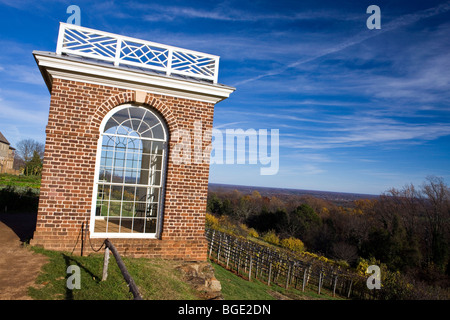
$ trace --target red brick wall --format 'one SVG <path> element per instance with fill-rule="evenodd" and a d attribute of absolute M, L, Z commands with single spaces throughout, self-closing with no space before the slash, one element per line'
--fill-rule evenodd
<path fill-rule="evenodd" d="M 99 127 L 105 115 L 116 106 L 136 101 L 136 91 L 85 83 L 55 79 L 53 83 L 50 106 L 45 150 L 37 224 L 32 244 L 41 245 L 48 249 L 67 251 L 77 253 L 81 253 L 81 229 L 83 223 L 90 223 L 97 145 L 99 137 Z M 204 235 L 204 219 L 209 171 L 209 158 L 201 163 L 180 164 L 173 161 L 176 140 L 169 138 L 169 152 L 163 223 L 161 239 L 110 239 L 122 255 L 134 256 L 155 257 L 200 261 L 206 259 L 206 241 Z M 145 104 L 158 110 L 166 120 L 170 134 L 173 138 L 176 130 L 184 130 L 193 133 L 195 120 L 202 122 L 202 133 L 212 129 L 214 104 L 204 102 L 148 93 L 145 98 Z M 104 239 L 89 239 L 88 233 L 83 252 L 92 252 L 91 246 L 98 249 Z"/>

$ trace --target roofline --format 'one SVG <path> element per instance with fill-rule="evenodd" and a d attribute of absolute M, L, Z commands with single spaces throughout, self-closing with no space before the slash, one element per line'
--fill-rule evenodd
<path fill-rule="evenodd" d="M 52 89 L 53 78 L 57 78 L 118 87 L 135 90 L 137 89 L 153 93 L 170 95 L 190 99 L 214 103 L 219 102 L 229 97 L 229 95 L 237 89 L 226 85 L 214 83 L 207 81 L 183 76 L 159 74 L 158 72 L 146 69 L 142 70 L 138 68 L 125 66 L 115 66 L 111 63 L 87 58 L 63 54 L 61 55 L 52 52 L 40 51 L 33 51 L 34 57 L 50 93 Z"/>

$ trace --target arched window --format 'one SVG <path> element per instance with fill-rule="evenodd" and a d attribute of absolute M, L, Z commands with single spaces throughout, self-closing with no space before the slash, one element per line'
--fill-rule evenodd
<path fill-rule="evenodd" d="M 159 236 L 162 216 L 168 132 L 165 122 L 157 112 L 141 106 L 128 104 L 116 108 L 107 114 L 102 123 L 100 129 L 101 133 L 98 146 L 94 192 L 90 231 L 92 237 L 153 238 Z"/>

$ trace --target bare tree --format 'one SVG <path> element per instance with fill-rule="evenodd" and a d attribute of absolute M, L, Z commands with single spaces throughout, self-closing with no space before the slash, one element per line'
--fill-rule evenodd
<path fill-rule="evenodd" d="M 22 159 L 23 161 L 27 162 L 31 160 L 35 150 L 39 155 L 41 159 L 42 159 L 44 155 L 44 144 L 37 141 L 33 139 L 24 139 L 20 141 L 19 141 L 16 146 L 16 155 Z"/>
<path fill-rule="evenodd" d="M 442 178 L 431 176 L 427 178 L 427 182 L 422 187 L 422 191 L 427 201 L 425 209 L 426 224 L 428 245 L 430 249 L 431 257 L 430 257 L 432 261 L 438 264 L 443 264 L 447 258 L 448 253 L 448 243 L 450 212 L 450 189 L 444 182 Z"/>
<path fill-rule="evenodd" d="M 341 241 L 334 244 L 333 243 L 332 249 L 334 258 L 338 260 L 343 260 L 349 263 L 353 262 L 358 258 L 358 254 L 356 246 L 351 245 L 345 242 Z"/>

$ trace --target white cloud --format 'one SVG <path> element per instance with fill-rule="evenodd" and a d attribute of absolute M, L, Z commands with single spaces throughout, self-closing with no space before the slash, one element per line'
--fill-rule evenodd
<path fill-rule="evenodd" d="M 402 16 L 386 24 L 384 24 L 382 28 L 376 32 L 368 32 L 365 30 L 342 42 L 334 45 L 318 52 L 314 55 L 309 57 L 305 57 L 296 61 L 286 64 L 282 66 L 263 73 L 237 82 L 232 85 L 236 87 L 268 77 L 275 76 L 283 73 L 292 68 L 296 68 L 300 66 L 314 61 L 320 58 L 339 52 L 355 45 L 359 44 L 372 38 L 380 36 L 381 34 L 395 30 L 399 28 L 407 26 L 424 19 L 446 12 L 450 10 L 450 1 L 435 7 L 412 14 Z"/>

